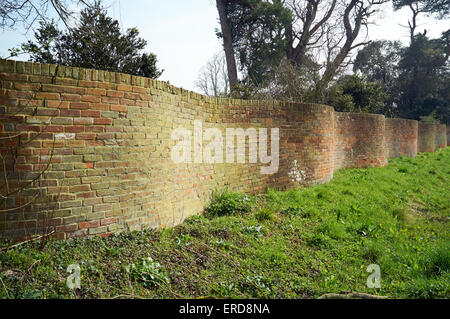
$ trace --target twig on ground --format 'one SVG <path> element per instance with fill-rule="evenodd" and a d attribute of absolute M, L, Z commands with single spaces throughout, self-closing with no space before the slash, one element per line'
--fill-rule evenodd
<path fill-rule="evenodd" d="M 2 284 L 8 298 L 8 299 L 12 299 L 10 297 L 6 286 L 0 276 L 0 281 Z"/>
<path fill-rule="evenodd" d="M 343 294 L 331 293 L 325 294 L 317 298 L 320 299 L 388 299 L 388 297 L 386 296 L 372 295 L 373 294 L 361 293 L 356 292 L 354 293 L 349 293 Z"/>
<path fill-rule="evenodd" d="M 0 249 L 0 251 L 6 251 L 8 250 L 16 247 L 26 243 L 35 241 L 49 236 L 53 234 L 56 231 L 53 231 L 49 233 L 44 235 L 38 236 L 34 238 L 18 243 L 4 248 Z"/>

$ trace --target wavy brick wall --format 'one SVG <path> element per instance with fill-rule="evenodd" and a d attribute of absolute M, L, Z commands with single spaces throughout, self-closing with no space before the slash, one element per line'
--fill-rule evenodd
<path fill-rule="evenodd" d="M 213 189 L 226 187 L 247 192 L 260 192 L 270 187 L 281 189 L 323 183 L 332 179 L 334 170 L 344 167 L 361 167 L 385 165 L 389 156 L 414 156 L 417 148 L 417 136 L 424 139 L 423 145 L 442 145 L 440 129 L 429 130 L 422 127 L 415 131 L 416 121 L 398 120 L 387 120 L 381 115 L 336 113 L 331 106 L 270 101 L 246 101 L 230 99 L 210 98 L 151 79 L 109 72 L 51 65 L 0 60 L 0 151 L 7 166 L 8 185 L 1 183 L 0 194 L 13 193 L 5 200 L 0 200 L 0 238 L 22 239 L 34 234 L 54 231 L 57 238 L 68 238 L 96 235 L 107 236 L 114 232 L 138 230 L 148 227 L 162 227 L 178 224 L 189 215 L 201 212 Z M 269 128 L 279 128 L 279 170 L 274 174 L 261 174 L 261 168 L 270 164 L 249 163 L 249 154 L 244 154 L 245 163 L 225 163 L 225 133 L 227 128 Z M 175 164 L 171 159 L 171 151 L 176 142 L 170 137 L 173 131 L 180 127 L 192 130 L 197 120 L 202 120 L 203 129 L 218 128 L 223 135 L 223 163 L 198 163 L 194 153 L 195 145 L 206 145 L 208 141 L 192 143 L 192 163 Z M 236 145 L 234 149 L 235 153 L 245 151 L 245 147 Z"/>

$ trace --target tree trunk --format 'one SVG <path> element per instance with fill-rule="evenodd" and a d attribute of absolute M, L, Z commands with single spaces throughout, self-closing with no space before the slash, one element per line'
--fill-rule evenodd
<path fill-rule="evenodd" d="M 216 0 L 217 7 L 219 14 L 221 29 L 226 60 L 227 64 L 227 68 L 230 87 L 230 91 L 233 91 L 233 89 L 238 82 L 236 62 L 235 59 L 234 50 L 232 44 L 231 28 L 230 27 L 226 11 L 226 0 Z"/>
<path fill-rule="evenodd" d="M 323 103 L 325 98 L 324 94 L 329 84 L 336 75 L 339 68 L 341 66 L 351 50 L 353 49 L 352 45 L 359 33 L 364 16 L 365 8 L 360 8 L 355 14 L 353 28 L 350 21 L 350 17 L 352 12 L 356 7 L 358 0 L 352 0 L 346 8 L 343 17 L 343 23 L 345 28 L 346 40 L 344 44 L 334 59 L 329 61 L 326 66 L 326 68 L 322 77 L 317 84 L 313 94 L 315 99 Z"/>

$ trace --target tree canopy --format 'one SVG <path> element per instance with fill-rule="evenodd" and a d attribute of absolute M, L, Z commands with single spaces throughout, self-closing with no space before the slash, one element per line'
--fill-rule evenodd
<path fill-rule="evenodd" d="M 122 33 L 118 21 L 107 16 L 106 10 L 101 7 L 98 1 L 94 6 L 85 8 L 81 13 L 78 25 L 65 31 L 59 30 L 54 22 L 41 21 L 40 26 L 35 33 L 35 40 L 22 44 L 22 51 L 29 53 L 32 61 L 43 63 L 49 63 L 79 67 L 92 68 L 109 71 L 121 72 L 136 75 L 157 78 L 163 72 L 156 67 L 157 59 L 153 53 L 143 52 L 147 44 L 145 40 L 139 37 L 139 31 L 135 28 L 128 29 L 126 33 Z"/>
<path fill-rule="evenodd" d="M 328 96 L 328 104 L 333 105 L 336 111 L 343 112 L 374 113 L 386 113 L 388 95 L 382 82 L 378 81 L 369 81 L 363 77 L 354 74 L 352 75 L 346 75 L 342 77 L 330 88 L 330 92 Z"/>
<path fill-rule="evenodd" d="M 409 46 L 402 46 L 399 42 L 379 41 L 374 41 L 359 51 L 354 63 L 354 71 L 358 72 L 371 81 L 379 81 L 385 85 L 389 96 L 388 103 L 395 105 L 397 114 L 402 117 L 417 119 L 433 114 L 434 119 L 449 122 L 450 96 L 450 75 L 448 30 L 439 39 L 430 39 L 424 34 L 417 34 Z"/>

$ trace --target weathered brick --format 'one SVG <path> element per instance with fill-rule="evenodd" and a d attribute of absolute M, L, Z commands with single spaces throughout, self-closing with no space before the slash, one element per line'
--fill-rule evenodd
<path fill-rule="evenodd" d="M 80 102 L 81 100 L 81 95 L 71 94 L 61 94 L 61 100 L 63 101 Z"/>
<path fill-rule="evenodd" d="M 90 108 L 90 104 L 85 102 L 71 102 L 69 108 L 72 109 L 88 109 Z"/>
<path fill-rule="evenodd" d="M 94 235 L 103 233 L 107 232 L 107 227 L 105 226 L 100 226 L 102 227 L 95 228 L 91 228 L 89 229 L 89 233 L 90 235 Z"/>
<path fill-rule="evenodd" d="M 69 208 L 78 207 L 82 205 L 82 201 L 80 200 L 75 200 L 73 201 L 69 201 L 60 203 L 60 208 L 64 209 L 65 208 Z"/>
<path fill-rule="evenodd" d="M 81 222 L 77 226 L 81 229 L 87 228 L 91 228 L 98 227 L 100 224 L 99 220 L 95 220 L 91 221 Z"/>
<path fill-rule="evenodd" d="M 127 110 L 127 106 L 123 105 L 111 105 L 110 109 L 112 110 L 110 111 L 126 112 Z"/>
<path fill-rule="evenodd" d="M 101 221 L 101 225 L 103 226 L 113 224 L 117 222 L 117 218 L 115 217 L 110 217 L 108 218 L 102 219 Z"/>
<path fill-rule="evenodd" d="M 80 87 L 93 88 L 97 87 L 97 82 L 92 81 L 80 80 L 78 83 L 78 84 Z"/>
<path fill-rule="evenodd" d="M 85 117 L 81 117 L 79 118 L 74 118 L 73 120 L 75 125 L 90 125 L 94 123 L 94 122 L 93 118 Z"/>
<path fill-rule="evenodd" d="M 37 92 L 36 95 L 36 99 L 56 100 L 60 100 L 60 95 L 57 93 L 39 92 Z"/>
<path fill-rule="evenodd" d="M 81 112 L 81 116 L 85 117 L 89 117 L 96 118 L 101 116 L 101 112 L 96 110 L 84 110 L 82 111 Z"/>
<path fill-rule="evenodd" d="M 94 118 L 94 124 L 99 125 L 111 125 L 112 123 L 112 119 L 106 118 Z"/>
<path fill-rule="evenodd" d="M 87 90 L 87 94 L 91 95 L 104 96 L 106 95 L 106 90 L 101 88 L 88 88 Z"/>
<path fill-rule="evenodd" d="M 81 125 L 72 125 L 68 126 L 65 126 L 65 132 L 70 133 L 80 133 L 85 131 L 85 127 Z"/>
<path fill-rule="evenodd" d="M 77 186 L 73 186 L 69 187 L 69 190 L 71 193 L 84 192 L 90 191 L 90 186 L 88 185 L 75 185 Z"/>

